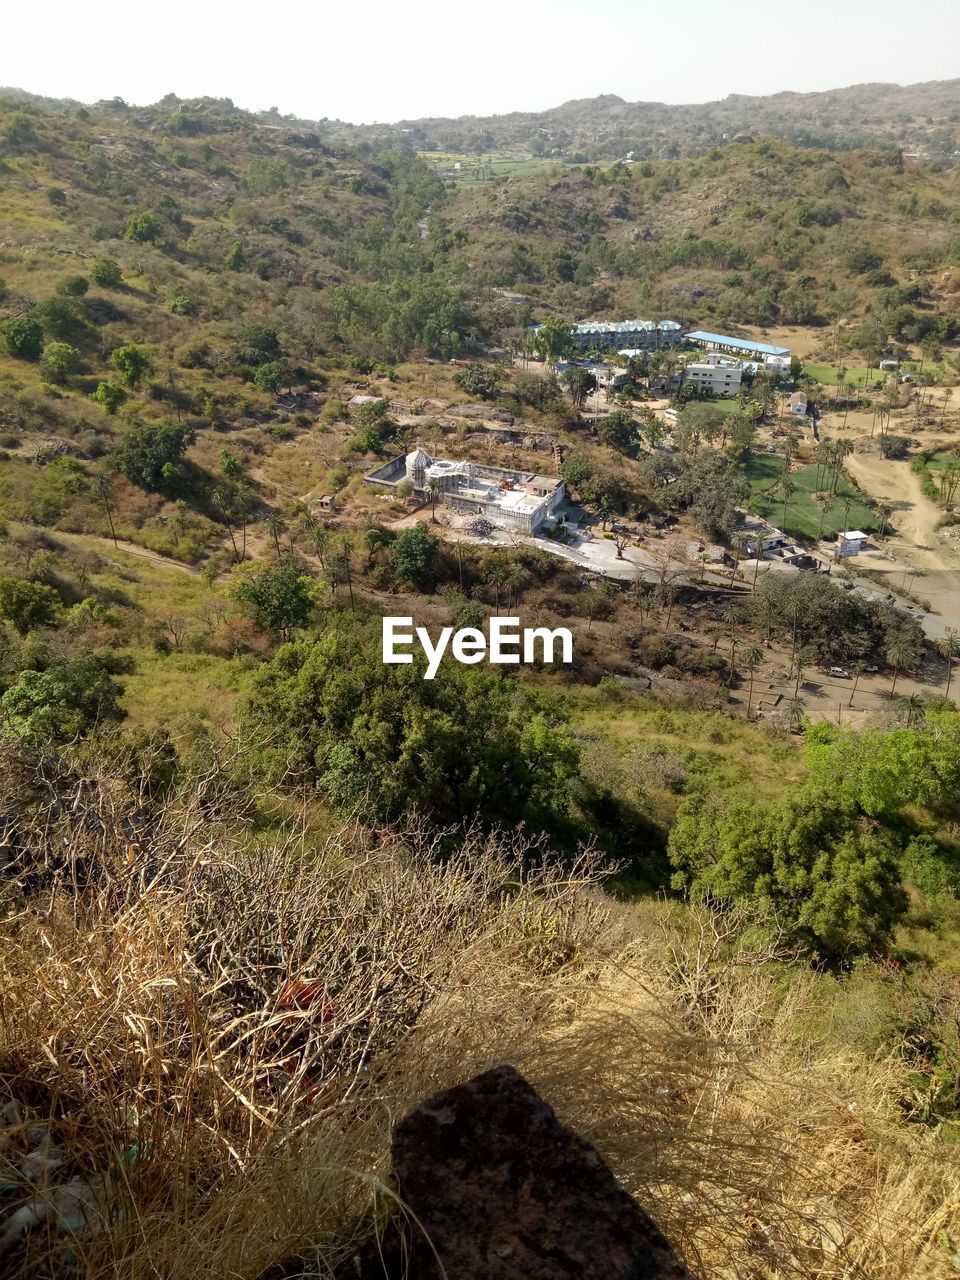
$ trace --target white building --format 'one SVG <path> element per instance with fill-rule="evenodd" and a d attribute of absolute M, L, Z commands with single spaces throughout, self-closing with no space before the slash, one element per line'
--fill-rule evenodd
<path fill-rule="evenodd" d="M 693 362 L 685 366 L 683 372 L 685 382 L 689 381 L 694 385 L 699 393 L 707 393 L 718 397 L 733 398 L 738 394 L 742 381 L 743 369 L 739 362 L 716 359 Z"/>
<path fill-rule="evenodd" d="M 646 352 L 678 347 L 682 338 L 682 328 L 677 322 L 668 320 L 653 321 L 636 319 L 616 322 L 588 321 L 572 325 L 571 335 L 577 348 L 584 350 L 597 350 L 601 351 L 627 349 Z"/>
<path fill-rule="evenodd" d="M 434 459 L 419 445 L 411 452 L 381 464 L 363 478 L 366 484 L 391 491 L 407 480 L 411 483 L 415 492 L 422 498 L 434 492 L 441 503 L 462 514 L 483 516 L 496 526 L 535 534 L 561 504 L 565 494 L 565 486 L 561 478 L 459 461 Z"/>
<path fill-rule="evenodd" d="M 837 538 L 837 558 L 847 558 L 859 555 L 868 536 L 864 531 L 855 530 L 841 532 Z"/>

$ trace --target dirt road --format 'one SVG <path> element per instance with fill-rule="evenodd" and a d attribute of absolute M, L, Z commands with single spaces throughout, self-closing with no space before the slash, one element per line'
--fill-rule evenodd
<path fill-rule="evenodd" d="M 947 626 L 960 627 L 960 553 L 944 539 L 938 526 L 942 514 L 923 492 L 920 478 L 906 461 L 885 460 L 876 455 L 855 453 L 846 460 L 846 468 L 857 483 L 873 498 L 885 501 L 892 509 L 890 522 L 897 534 L 885 543 L 883 551 L 864 554 L 855 566 L 872 569 L 889 577 L 892 591 L 907 579 L 914 595 L 929 603 L 933 628 L 925 626 L 926 633 L 941 635 Z"/>

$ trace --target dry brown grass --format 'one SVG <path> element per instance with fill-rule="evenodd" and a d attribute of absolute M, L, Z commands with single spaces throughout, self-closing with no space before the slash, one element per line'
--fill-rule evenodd
<path fill-rule="evenodd" d="M 2 760 L 0 866 L 0 1091 L 32 1117 L 48 1117 L 65 1162 L 49 1186 L 80 1176 L 97 1189 L 102 1229 L 68 1237 L 44 1227 L 7 1251 L 2 1264 L 12 1276 L 70 1273 L 91 1277 L 255 1277 L 315 1245 L 318 1274 L 328 1274 L 389 1201 L 383 1187 L 391 1124 L 424 1095 L 499 1062 L 511 1061 L 606 1158 L 704 1277 L 933 1280 L 955 1274 L 936 1237 L 955 1226 L 960 1206 L 958 1163 L 948 1147 L 899 1123 L 894 1103 L 901 1069 L 894 1063 L 797 1049 L 796 1018 L 811 998 L 811 977 L 773 964 L 771 954 L 731 956 L 713 917 L 618 909 L 603 899 L 591 857 L 564 871 L 527 842 L 465 833 L 444 860 L 426 829 L 371 832 L 352 826 L 322 840 L 306 819 L 257 835 L 264 799 L 230 760 L 216 761 L 186 794 L 158 809 L 127 783 L 78 772 L 62 760 L 29 760 L 7 749 Z M 10 1131 L 5 1161 L 16 1166 L 18 1131 Z"/>

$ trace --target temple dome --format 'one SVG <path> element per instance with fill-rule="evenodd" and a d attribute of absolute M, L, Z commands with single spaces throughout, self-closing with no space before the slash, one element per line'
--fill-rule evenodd
<path fill-rule="evenodd" d="M 422 447 L 419 446 L 406 456 L 406 475 L 423 485 L 426 469 L 432 465 L 432 459 Z"/>

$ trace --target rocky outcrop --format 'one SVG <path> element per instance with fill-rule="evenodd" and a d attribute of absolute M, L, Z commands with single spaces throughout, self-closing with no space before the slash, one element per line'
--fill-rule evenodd
<path fill-rule="evenodd" d="M 395 1127 L 392 1150 L 394 1188 L 407 1214 L 398 1216 L 386 1238 L 355 1263 L 351 1273 L 372 1280 L 527 1280 L 691 1280 L 654 1223 L 619 1184 L 596 1150 L 560 1123 L 553 1110 L 514 1068 L 503 1066 L 442 1092 L 420 1105 Z"/>

